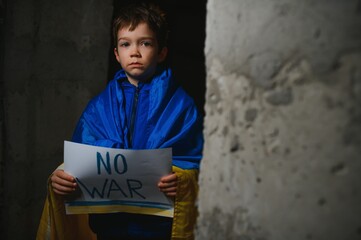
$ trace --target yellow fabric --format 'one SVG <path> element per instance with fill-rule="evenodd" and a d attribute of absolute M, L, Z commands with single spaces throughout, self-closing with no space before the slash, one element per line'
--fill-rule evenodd
<path fill-rule="evenodd" d="M 45 201 L 43 212 L 41 217 L 36 239 L 39 240 L 96 240 L 96 236 L 90 229 L 88 222 L 88 215 L 85 214 L 81 215 L 66 215 L 64 202 L 62 197 L 58 195 L 53 192 L 52 187 L 50 181 L 48 181 L 48 192 L 47 197 Z"/>
<path fill-rule="evenodd" d="M 189 240 L 194 239 L 194 235 L 193 231 L 197 216 L 197 210 L 195 205 L 195 201 L 198 193 L 198 170 L 193 169 L 191 170 L 186 170 L 173 166 L 173 172 L 177 173 L 178 180 L 177 191 L 177 195 L 175 201 L 174 214 L 172 230 L 172 240 L 176 240 L 180 239 Z"/>
<path fill-rule="evenodd" d="M 88 226 L 88 214 L 70 215 L 66 215 L 63 198 L 53 192 L 50 180 L 48 186 L 48 192 L 38 230 L 36 240 L 96 240 L 96 236 Z M 177 195 L 175 202 L 174 214 L 172 230 L 172 240 L 190 240 L 194 238 L 193 229 L 197 215 L 197 210 L 194 203 L 198 193 L 198 170 L 184 170 L 177 167 L 173 167 L 173 171 L 177 174 L 178 178 Z"/>

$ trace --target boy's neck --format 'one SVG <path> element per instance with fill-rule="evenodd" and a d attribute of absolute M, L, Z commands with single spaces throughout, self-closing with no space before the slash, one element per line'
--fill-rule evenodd
<path fill-rule="evenodd" d="M 130 83 L 135 86 L 138 87 L 139 80 L 135 80 L 128 77 L 129 78 L 127 78 Z"/>
<path fill-rule="evenodd" d="M 153 79 L 154 73 L 151 78 L 144 80 L 138 80 L 131 77 L 127 75 L 127 78 L 128 82 L 137 87 L 138 87 L 139 83 L 147 83 L 151 82 L 152 78 Z"/>

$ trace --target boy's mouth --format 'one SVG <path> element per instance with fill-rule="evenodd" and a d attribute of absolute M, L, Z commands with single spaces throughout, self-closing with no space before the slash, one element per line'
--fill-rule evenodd
<path fill-rule="evenodd" d="M 130 66 L 142 66 L 142 64 L 138 62 L 133 62 L 128 65 Z"/>

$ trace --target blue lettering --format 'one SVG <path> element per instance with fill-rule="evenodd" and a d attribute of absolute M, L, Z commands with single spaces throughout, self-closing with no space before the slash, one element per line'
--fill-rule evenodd
<path fill-rule="evenodd" d="M 106 162 L 105 164 L 103 157 L 102 159 L 101 153 L 97 152 L 97 165 L 98 175 L 102 174 L 101 173 L 100 169 L 101 165 L 101 163 L 102 163 L 104 167 L 108 174 L 111 174 L 111 170 L 110 159 L 109 152 L 106 153 Z"/>
<path fill-rule="evenodd" d="M 111 191 L 120 191 L 124 196 L 125 197 L 127 198 L 127 196 L 121 188 L 117 183 L 116 181 L 112 179 L 110 185 L 109 190 L 107 195 L 108 199 L 111 193 Z M 115 187 L 117 188 L 113 188 L 113 185 L 117 186 Z"/>
<path fill-rule="evenodd" d="M 99 192 L 97 188 L 93 187 L 92 191 L 89 190 L 85 184 L 81 182 L 78 178 L 76 178 L 77 182 L 81 185 L 92 198 L 95 198 L 95 193 L 97 193 L 98 194 L 100 198 L 104 198 L 104 194 L 106 186 L 107 186 L 108 180 L 108 179 L 105 180 L 101 193 Z"/>
<path fill-rule="evenodd" d="M 135 190 L 138 190 L 142 188 L 142 183 L 140 181 L 132 179 L 127 179 L 127 183 L 129 191 L 131 198 L 133 198 L 133 192 L 137 194 L 139 196 L 144 199 L 146 199 L 146 197 L 145 197 L 137 191 Z"/>
<path fill-rule="evenodd" d="M 114 167 L 115 171 L 119 174 L 125 174 L 123 173 L 127 172 L 127 163 L 125 157 L 121 154 L 119 154 L 115 156 L 114 161 Z M 123 169 L 120 173 L 118 166 L 118 158 L 121 157 L 123 165 Z"/>

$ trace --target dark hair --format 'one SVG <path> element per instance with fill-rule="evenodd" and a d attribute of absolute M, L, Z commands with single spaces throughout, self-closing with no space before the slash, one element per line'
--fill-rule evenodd
<path fill-rule="evenodd" d="M 156 5 L 152 3 L 138 2 L 131 4 L 124 6 L 126 7 L 121 8 L 118 14 L 115 18 L 113 22 L 113 34 L 114 46 L 117 47 L 117 35 L 119 30 L 125 27 L 129 27 L 129 30 L 132 31 L 141 23 L 146 23 L 149 27 L 156 35 L 157 41 L 159 47 L 159 51 L 166 46 L 167 42 L 168 34 L 168 27 L 165 12 Z"/>

